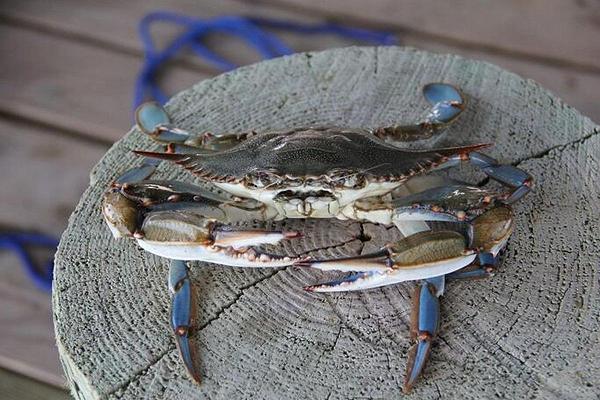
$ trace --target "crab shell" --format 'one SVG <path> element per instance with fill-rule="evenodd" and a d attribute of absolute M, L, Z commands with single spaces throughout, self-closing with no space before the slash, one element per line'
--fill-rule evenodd
<path fill-rule="evenodd" d="M 201 178 L 236 196 L 254 199 L 276 208 L 284 218 L 322 218 L 335 217 L 343 207 L 359 199 L 386 194 L 414 176 L 424 174 L 451 160 L 466 157 L 469 153 L 489 145 L 484 144 L 429 150 L 415 150 L 401 149 L 385 142 L 366 130 L 326 127 L 297 129 L 287 132 L 275 132 L 256 135 L 227 150 L 205 154 L 179 154 L 136 151 L 141 155 L 174 161 Z"/>

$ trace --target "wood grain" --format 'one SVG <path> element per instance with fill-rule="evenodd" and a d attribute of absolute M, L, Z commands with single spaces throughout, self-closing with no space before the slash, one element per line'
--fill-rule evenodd
<path fill-rule="evenodd" d="M 370 127 L 401 121 L 413 121 L 423 114 L 424 105 L 417 92 L 422 84 L 436 79 L 456 83 L 470 96 L 470 106 L 457 125 L 430 145 L 486 141 L 496 142 L 490 154 L 528 170 L 537 180 L 537 191 L 516 207 L 517 227 L 500 274 L 488 281 L 451 284 L 444 299 L 441 335 L 424 378 L 414 392 L 420 398 L 590 398 L 596 392 L 599 374 L 598 241 L 594 234 L 600 227 L 597 177 L 600 146 L 597 126 L 536 84 L 489 64 L 401 48 L 349 48 L 318 53 L 302 54 L 257 64 L 201 83 L 173 98 L 168 109 L 179 127 L 220 131 L 266 130 L 301 125 L 336 124 Z M 101 192 L 121 171 L 139 162 L 127 150 L 152 144 L 135 129 L 108 152 L 92 172 L 92 180 L 72 218 L 59 248 L 53 301 L 57 339 L 62 361 L 76 398 L 202 397 L 207 398 L 385 398 L 398 397 L 409 344 L 408 324 L 412 283 L 358 293 L 313 295 L 299 288 L 326 279 L 324 274 L 290 268 L 275 270 L 247 269 L 198 264 L 191 270 L 196 293 L 198 331 L 192 343 L 199 353 L 203 385 L 192 385 L 180 364 L 168 326 L 167 263 L 126 241 L 114 242 L 99 213 Z M 370 242 L 357 241 L 358 223 L 320 221 L 306 225 L 307 239 L 280 251 L 353 255 L 389 241 L 391 232 L 366 223 L 362 228 L 373 234 Z M 162 177 L 191 178 L 185 171 L 161 164 Z"/>
<path fill-rule="evenodd" d="M 159 10 L 166 10 L 192 17 L 209 18 L 230 15 L 242 15 L 261 16 L 308 23 L 323 22 L 319 15 L 309 15 L 253 4 L 247 4 L 230 0 L 204 0 L 200 3 L 194 0 L 148 0 L 133 0 L 125 3 L 113 0 L 91 5 L 72 0 L 56 0 L 49 6 L 44 0 L 27 0 L 0 11 L 0 17 L 6 23 L 29 27 L 31 29 L 52 33 L 90 44 L 100 45 L 123 53 L 142 55 L 142 47 L 137 30 L 138 23 L 148 13 Z M 284 41 L 297 51 L 318 50 L 349 45 L 353 42 L 328 35 L 303 35 L 277 31 Z M 216 35 L 209 43 L 216 51 L 241 64 L 249 64 L 260 60 L 260 56 L 240 40 L 229 40 L 225 35 Z M 153 37 L 159 47 L 169 43 L 179 31 L 171 26 L 158 24 L 154 26 Z M 218 72 L 210 65 L 195 57 L 187 57 L 183 53 L 186 67 L 198 67 L 202 71 Z"/>

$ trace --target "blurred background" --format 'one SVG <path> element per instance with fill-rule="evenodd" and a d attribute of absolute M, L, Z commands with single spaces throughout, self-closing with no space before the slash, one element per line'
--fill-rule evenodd
<path fill-rule="evenodd" d="M 205 21 L 224 16 L 242 16 L 280 21 L 283 26 L 263 25 L 264 32 L 273 33 L 294 51 L 320 50 L 357 44 L 392 43 L 488 61 L 540 83 L 596 122 L 600 121 L 600 1 L 594 0 L 458 0 L 454 1 L 340 0 L 170 0 L 86 1 L 66 0 L 0 1 L 0 169 L 2 178 L 0 196 L 0 398 L 68 399 L 54 342 L 50 293 L 43 290 L 43 271 L 33 275 L 24 266 L 17 250 L 24 247 L 42 267 L 55 251 L 52 241 L 39 236 L 21 236 L 33 233 L 58 238 L 87 183 L 89 171 L 113 142 L 130 129 L 134 87 L 147 58 L 137 27 L 143 17 L 160 9 Z M 185 47 L 153 75 L 167 96 L 233 66 L 221 61 L 203 59 Z M 265 57 L 238 37 L 216 32 L 196 41 L 235 65 L 251 64 Z M 157 48 L 167 46 L 189 27 L 183 24 L 160 21 L 147 26 Z M 328 27 L 317 34 L 314 27 Z"/>

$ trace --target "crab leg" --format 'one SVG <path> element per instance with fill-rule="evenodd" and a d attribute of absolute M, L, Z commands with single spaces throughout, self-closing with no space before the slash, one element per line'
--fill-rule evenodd
<path fill-rule="evenodd" d="M 499 200 L 505 204 L 512 204 L 520 199 L 530 192 L 533 186 L 533 178 L 526 172 L 512 165 L 501 164 L 495 159 L 482 153 L 476 151 L 472 151 L 458 156 L 450 157 L 436 167 L 436 169 L 443 169 L 457 165 L 463 161 L 468 161 L 473 165 L 479 168 L 489 177 L 512 189 L 510 192 L 501 194 Z"/>
<path fill-rule="evenodd" d="M 531 176 L 518 168 L 508 165 L 502 165 L 492 158 L 476 151 L 468 155 L 470 162 L 481 169 L 491 178 L 511 188 L 509 192 L 471 186 L 465 183 L 439 177 L 417 177 L 410 180 L 406 184 L 395 191 L 396 196 L 401 195 L 390 202 L 389 208 L 393 209 L 392 221 L 397 224 L 402 221 L 447 221 L 451 222 L 468 221 L 488 210 L 498 204 L 511 204 L 520 199 L 531 190 L 533 180 Z M 415 185 L 410 185 L 410 181 L 415 181 Z"/>
<path fill-rule="evenodd" d="M 498 257 L 494 257 L 491 253 L 479 253 L 476 263 L 479 265 L 471 265 L 447 275 L 448 279 L 456 280 L 467 279 L 484 279 L 493 276 L 498 262 Z"/>
<path fill-rule="evenodd" d="M 411 340 L 415 342 L 409 351 L 403 392 L 408 393 L 420 375 L 428 359 L 431 349 L 432 341 L 437 334 L 439 326 L 440 310 L 439 297 L 443 294 L 445 277 L 441 276 L 421 281 L 415 291 L 411 321 Z"/>
<path fill-rule="evenodd" d="M 170 145 L 169 152 L 192 153 L 199 153 L 201 149 L 209 152 L 225 150 L 236 145 L 250 136 L 254 135 L 254 132 L 238 134 L 216 135 L 207 132 L 199 135 L 177 128 L 173 127 L 170 118 L 163 107 L 155 102 L 146 102 L 139 106 L 135 114 L 136 122 L 141 131 L 147 134 L 153 139 Z"/>
<path fill-rule="evenodd" d="M 431 83 L 423 86 L 423 94 L 426 100 L 430 103 L 432 107 L 422 122 L 412 125 L 402 125 L 379 128 L 372 133 L 382 139 L 389 139 L 392 141 L 399 141 L 403 142 L 420 140 L 429 138 L 452 123 L 462 112 L 465 108 L 466 104 L 466 99 L 460 90 L 450 84 L 440 83 Z"/>
<path fill-rule="evenodd" d="M 172 260 L 170 265 L 168 285 L 171 296 L 171 325 L 175 338 L 177 347 L 188 374 L 196 383 L 200 383 L 200 375 L 195 365 L 195 357 L 193 348 L 190 345 L 190 336 L 193 325 L 192 312 L 192 285 L 188 273 L 186 263 L 180 260 Z"/>
<path fill-rule="evenodd" d="M 511 165 L 503 165 L 493 158 L 478 152 L 473 152 L 469 154 L 469 159 L 472 164 L 482 169 L 483 172 L 491 178 L 514 189 L 506 198 L 503 202 L 507 204 L 511 204 L 519 200 L 530 191 L 533 185 L 533 179 L 529 174 L 522 170 Z"/>

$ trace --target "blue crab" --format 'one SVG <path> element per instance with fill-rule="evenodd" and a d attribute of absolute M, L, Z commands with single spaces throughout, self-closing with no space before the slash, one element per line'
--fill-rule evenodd
<path fill-rule="evenodd" d="M 227 134 L 194 134 L 174 127 L 164 109 L 156 103 L 144 103 L 136 112 L 137 124 L 141 131 L 167 146 L 165 152 L 134 151 L 144 158 L 144 163 L 119 177 L 105 193 L 102 206 L 104 218 L 115 237 L 131 237 L 147 251 L 172 260 L 168 280 L 172 298 L 171 324 L 185 368 L 194 381 L 201 382 L 189 339 L 193 326 L 191 312 L 191 285 L 186 260 L 195 260 L 240 267 L 270 267 L 295 266 L 351 272 L 342 279 L 307 287 L 310 292 L 326 292 L 364 290 L 417 279 L 411 331 L 412 342 L 403 390 L 408 393 L 423 370 L 439 325 L 439 298 L 443 293 L 446 279 L 482 278 L 491 275 L 515 225 L 510 205 L 524 196 L 532 187 L 532 177 L 518 168 L 502 164 L 480 152 L 487 144 L 420 150 L 401 149 L 400 143 L 430 138 L 457 119 L 466 106 L 465 94 L 450 84 L 432 83 L 423 87 L 424 97 L 431 107 L 423 121 L 414 124 L 384 127 L 372 130 L 335 127 L 298 128 L 282 132 Z M 404 239 L 389 243 L 376 252 L 353 257 L 326 259 L 282 256 L 259 251 L 258 245 L 296 239 L 302 232 L 241 229 L 235 222 L 281 220 L 288 218 L 337 218 L 395 225 Z M 454 166 L 467 161 L 500 184 L 500 188 L 470 184 L 430 172 Z M 219 192 L 185 182 L 149 179 L 161 159 L 180 164 Z"/>

